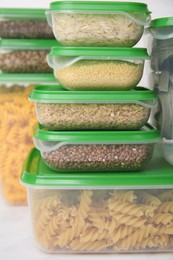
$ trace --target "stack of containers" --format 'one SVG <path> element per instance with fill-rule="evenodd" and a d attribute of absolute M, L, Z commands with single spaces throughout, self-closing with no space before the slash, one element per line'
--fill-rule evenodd
<path fill-rule="evenodd" d="M 173 17 L 165 17 L 163 18 L 159 18 L 152 21 L 150 25 L 149 30 L 152 36 L 152 41 L 151 64 L 153 72 L 152 74 L 154 79 L 155 87 L 157 90 L 159 98 L 159 111 L 156 115 L 156 119 L 159 124 L 161 135 L 163 139 L 163 147 L 165 159 L 173 166 L 173 72 L 172 68 L 173 60 Z"/>
<path fill-rule="evenodd" d="M 56 44 L 53 34 L 47 24 L 44 13 L 44 9 L 6 9 L 0 9 L 0 96 L 0 141 L 1 145 L 0 154 L 0 177 L 2 185 L 3 196 L 8 203 L 13 204 L 25 204 L 27 201 L 26 192 L 19 182 L 19 177 L 23 163 L 29 151 L 33 147 L 32 138 L 32 129 L 36 122 L 34 106 L 28 102 L 27 98 L 29 93 L 35 84 L 39 84 L 56 83 L 52 71 L 46 63 L 46 56 L 52 46 Z"/>
<path fill-rule="evenodd" d="M 55 77 L 62 86 L 36 86 L 30 95 L 30 100 L 35 102 L 37 115 L 40 125 L 35 128 L 34 137 L 34 142 L 37 149 L 32 150 L 24 166 L 20 181 L 27 187 L 35 240 L 43 250 L 53 253 L 58 252 L 121 252 L 154 251 L 172 249 L 173 245 L 172 235 L 173 233 L 171 208 L 172 202 L 165 205 L 164 201 L 173 201 L 172 180 L 169 167 L 162 184 L 163 178 L 158 166 L 156 172 L 154 164 L 144 172 L 135 173 L 148 165 L 152 157 L 154 146 L 160 138 L 158 131 L 147 123 L 151 108 L 155 105 L 157 97 L 153 91 L 136 86 L 142 78 L 144 61 L 149 58 L 146 49 L 140 48 L 132 48 L 141 38 L 145 24 L 149 21 L 150 15 L 146 5 L 141 3 L 60 1 L 52 3 L 46 14 L 55 36 L 62 46 L 54 47 L 48 56 L 48 63 L 54 70 Z"/>

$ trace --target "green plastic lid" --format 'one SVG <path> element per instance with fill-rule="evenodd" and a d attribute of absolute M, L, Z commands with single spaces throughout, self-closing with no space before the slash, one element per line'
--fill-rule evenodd
<path fill-rule="evenodd" d="M 29 83 L 41 84 L 50 83 L 48 84 L 56 83 L 57 85 L 57 82 L 53 74 L 49 73 L 50 74 L 42 74 L 44 73 L 38 74 L 10 74 L 0 73 L 0 82 L 3 83 Z"/>
<path fill-rule="evenodd" d="M 20 39 L 0 39 L 0 49 L 49 49 L 54 46 L 57 46 L 58 44 L 58 42 L 57 41 L 53 39 L 54 40 L 44 40 Z"/>
<path fill-rule="evenodd" d="M 91 102 L 107 102 L 128 101 L 143 101 L 154 100 L 158 99 L 156 93 L 152 90 L 146 89 L 141 87 L 137 87 L 135 90 L 125 91 L 93 91 L 85 91 L 85 93 L 82 91 L 72 91 L 64 90 L 63 87 L 59 86 L 36 86 L 31 93 L 29 97 L 32 101 L 56 103 L 71 103 L 79 101 L 79 102 L 83 101 L 88 103 Z"/>
<path fill-rule="evenodd" d="M 70 189 L 79 189 L 96 188 L 103 187 L 103 189 L 114 189 L 118 188 L 127 189 L 137 189 L 148 188 L 152 189 L 167 188 L 173 188 L 173 168 L 161 157 L 159 153 L 155 155 L 149 167 L 145 171 L 139 172 L 133 172 L 99 173 L 63 173 L 57 172 L 48 168 L 42 159 L 38 150 L 33 149 L 30 153 L 24 165 L 21 175 L 20 179 L 23 185 L 34 188 L 38 188 L 42 187 L 45 189 Z"/>
<path fill-rule="evenodd" d="M 149 59 L 149 56 L 146 48 L 124 48 L 104 47 L 67 47 L 59 46 L 57 47 L 52 47 L 51 52 L 48 54 L 51 56 L 73 56 L 71 57 L 78 56 L 83 56 L 98 57 L 96 56 L 103 57 L 117 57 L 130 58 L 134 58 Z"/>
<path fill-rule="evenodd" d="M 49 10 L 52 11 L 56 11 L 69 10 L 76 11 L 74 10 L 84 11 L 88 10 L 89 11 L 112 11 L 131 12 L 150 13 L 146 4 L 142 3 L 130 2 L 115 2 L 103 1 L 105 2 L 99 1 L 60 1 L 58 2 L 51 2 Z"/>
<path fill-rule="evenodd" d="M 150 24 L 150 28 L 155 28 L 164 27 L 168 27 L 173 26 L 173 17 L 162 17 L 164 18 L 159 18 L 152 20 Z"/>
<path fill-rule="evenodd" d="M 160 140 L 160 136 L 157 130 L 149 125 L 146 126 L 142 128 L 138 131 L 48 131 L 45 127 L 44 129 L 41 125 L 37 125 L 34 130 L 34 137 L 39 140 L 45 141 L 62 142 L 67 142 L 86 143 L 84 142 L 93 143 L 102 143 L 106 142 L 123 143 L 154 143 Z"/>
<path fill-rule="evenodd" d="M 20 18 L 29 19 L 46 19 L 45 14 L 45 9 L 38 9 L 22 8 L 1 8 L 0 11 L 0 18 L 9 18 L 22 19 Z"/>

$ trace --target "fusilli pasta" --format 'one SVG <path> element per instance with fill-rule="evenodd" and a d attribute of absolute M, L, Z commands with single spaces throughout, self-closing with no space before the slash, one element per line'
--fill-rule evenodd
<path fill-rule="evenodd" d="M 19 183 L 19 178 L 23 165 L 24 161 L 30 150 L 33 146 L 32 137 L 32 133 L 33 127 L 36 122 L 35 112 L 34 105 L 28 101 L 28 95 L 34 86 L 24 87 L 15 86 L 7 88 L 3 85 L 0 89 L 0 141 L 1 145 L 0 152 L 0 176 L 2 183 L 3 194 L 6 201 L 13 204 L 25 204 L 27 200 L 25 188 Z"/>
<path fill-rule="evenodd" d="M 57 191 L 46 190 L 43 196 L 43 191 L 32 191 L 30 195 L 31 208 L 31 212 L 34 217 L 33 223 L 36 239 L 43 248 L 52 252 L 67 250 L 82 252 L 117 251 L 138 251 L 155 249 L 159 250 L 173 248 L 173 218 L 171 201 L 167 202 L 162 201 L 158 197 L 161 192 L 150 194 L 147 190 L 135 191 L 110 191 L 102 192 L 95 190 L 68 191 L 62 190 Z M 172 192 L 169 189 L 169 194 Z"/>

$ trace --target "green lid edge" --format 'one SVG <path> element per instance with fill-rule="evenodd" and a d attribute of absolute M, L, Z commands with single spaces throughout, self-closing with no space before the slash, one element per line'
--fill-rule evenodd
<path fill-rule="evenodd" d="M 158 131 L 155 128 L 148 124 L 146 126 L 148 130 L 147 132 L 144 128 L 143 128 L 137 131 L 50 131 L 39 124 L 36 124 L 33 135 L 36 139 L 44 141 L 62 142 L 77 143 L 91 142 L 95 143 L 99 142 L 101 143 L 106 142 L 127 143 L 125 142 L 136 143 L 154 143 L 160 140 L 160 136 Z"/>
<path fill-rule="evenodd" d="M 45 74 L 44 73 L 36 74 L 38 73 L 32 74 L 13 74 L 9 73 L 9 74 L 4 73 L 0 73 L 0 82 L 3 83 L 33 83 L 40 84 L 49 83 L 54 83 L 58 84 L 56 79 L 55 78 L 53 74 L 49 73 Z"/>
<path fill-rule="evenodd" d="M 46 9 L 34 8 L 0 8 L 0 17 L 7 18 L 15 18 L 17 20 L 19 18 L 24 18 L 29 19 L 30 17 L 31 21 L 34 17 L 35 18 L 47 20 L 46 19 L 45 13 Z"/>
<path fill-rule="evenodd" d="M 50 3 L 50 6 L 48 12 L 50 11 L 67 10 L 92 11 L 114 11 L 133 12 L 140 12 L 149 14 L 151 13 L 148 9 L 148 8 L 147 4 L 143 3 L 129 2 L 111 2 L 107 1 L 103 2 L 99 1 L 63 1 L 59 2 L 54 2 Z"/>
<path fill-rule="evenodd" d="M 160 27 L 168 27 L 173 26 L 173 17 L 164 17 L 162 18 L 158 18 L 151 21 L 149 29 L 152 29 Z"/>
<path fill-rule="evenodd" d="M 81 91 L 72 91 L 64 90 L 63 87 L 59 86 L 49 86 L 51 85 L 44 86 L 38 85 L 33 89 L 29 96 L 29 100 L 44 103 L 44 101 L 48 102 L 49 100 L 52 104 L 52 101 L 56 101 L 53 103 L 58 103 L 58 101 L 64 102 L 67 101 L 68 103 L 76 101 L 128 101 L 143 101 L 154 100 L 158 99 L 158 98 L 155 91 L 147 89 L 141 87 L 137 87 L 133 90 L 127 91 L 86 91 L 85 92 Z"/>
<path fill-rule="evenodd" d="M 143 187 L 155 189 L 159 186 L 163 188 L 168 185 L 169 187 L 173 185 L 173 176 L 172 172 L 167 172 L 155 174 L 154 170 L 146 174 L 145 171 L 139 172 L 131 172 L 101 173 L 58 173 L 50 169 L 45 165 L 47 174 L 43 176 L 38 174 L 38 165 L 42 159 L 39 151 L 36 148 L 32 149 L 25 162 L 23 168 L 20 178 L 21 183 L 26 186 L 30 188 L 35 188 L 39 187 L 47 188 L 52 187 L 56 188 L 60 187 L 75 189 L 74 187 L 83 189 L 91 187 L 102 187 L 106 189 L 117 187 L 125 189 L 126 187 L 130 189 Z M 34 173 L 31 173 L 33 166 L 34 168 Z"/>
<path fill-rule="evenodd" d="M 58 46 L 60 44 L 54 39 L 20 39 L 0 39 L 0 48 L 4 49 L 7 48 L 12 48 L 16 49 L 21 48 L 19 49 L 26 48 L 39 48 L 50 49 L 54 46 Z"/>
<path fill-rule="evenodd" d="M 104 47 L 67 47 L 59 46 L 57 47 L 52 47 L 50 52 L 49 55 L 52 56 L 89 56 L 94 57 L 98 56 L 105 57 L 107 56 L 112 57 L 123 57 L 136 58 L 149 59 L 149 56 L 146 48 L 124 48 Z"/>

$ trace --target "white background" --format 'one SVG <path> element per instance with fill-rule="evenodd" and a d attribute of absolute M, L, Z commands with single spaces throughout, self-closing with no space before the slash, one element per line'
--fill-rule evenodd
<path fill-rule="evenodd" d="M 121 255 L 49 255 L 42 252 L 37 248 L 33 241 L 31 227 L 30 222 L 30 218 L 27 207 L 14 207 L 6 205 L 0 197 L 0 260 L 9 260 L 13 259 L 20 260 L 44 260 L 57 259 L 76 260 L 80 259 L 88 260 L 88 259 L 92 260 L 105 259 L 105 258 L 121 260 L 147 260 L 148 258 L 151 260 L 173 260 L 173 254 L 145 254 L 135 255 L 131 254 Z M 140 1 L 144 2 L 148 4 L 149 8 L 152 12 L 152 18 L 167 16 L 173 16 L 173 0 L 152 0 L 148 1 L 146 0 Z M 0 8 L 5 7 L 29 7 L 48 8 L 50 1 L 48 0 L 0 0 Z M 132 0 L 135 2 L 140 2 L 138 1 Z"/>

